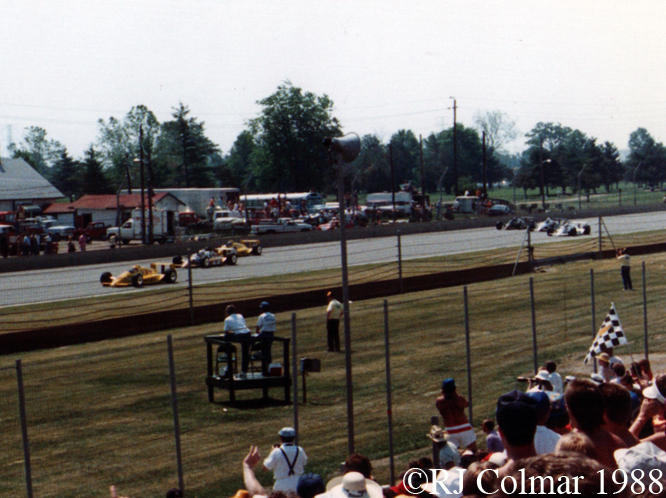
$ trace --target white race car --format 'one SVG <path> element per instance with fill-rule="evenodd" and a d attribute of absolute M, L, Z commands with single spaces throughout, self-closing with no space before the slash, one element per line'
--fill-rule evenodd
<path fill-rule="evenodd" d="M 591 226 L 587 223 L 579 223 L 567 221 L 567 222 L 561 225 L 552 235 L 557 236 L 568 236 L 589 235 L 591 232 Z M 550 231 L 548 234 L 551 235 Z"/>
<path fill-rule="evenodd" d="M 564 219 L 554 219 L 548 218 L 536 225 L 535 231 L 540 232 L 546 232 L 551 234 L 557 230 L 561 225 L 568 223 L 568 220 Z"/>
<path fill-rule="evenodd" d="M 237 261 L 237 250 L 233 247 L 222 246 L 215 249 L 211 247 L 204 248 L 193 254 L 189 258 L 180 256 L 173 257 L 173 264 L 179 267 L 185 267 L 190 266 L 195 267 L 208 268 L 212 266 L 235 265 Z"/>

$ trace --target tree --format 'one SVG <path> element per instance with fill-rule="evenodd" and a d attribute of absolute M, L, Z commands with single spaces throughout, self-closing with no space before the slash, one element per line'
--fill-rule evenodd
<path fill-rule="evenodd" d="M 657 143 L 645 128 L 639 128 L 630 134 L 629 145 L 630 153 L 626 163 L 629 171 L 633 173 L 629 180 L 633 181 L 644 182 L 651 186 L 655 186 L 662 183 L 666 178 L 666 149 L 662 143 Z"/>
<path fill-rule="evenodd" d="M 78 193 L 81 195 L 89 194 L 94 195 L 115 193 L 105 173 L 101 160 L 97 151 L 91 146 L 84 154 L 84 160 L 81 166 L 81 180 Z"/>
<path fill-rule="evenodd" d="M 409 181 L 414 181 L 418 186 L 421 183 L 417 181 L 420 177 L 420 149 L 419 142 L 412 131 L 403 129 L 395 133 L 391 138 L 390 142 L 392 151 L 392 155 L 395 185 L 396 190 L 400 190 L 399 186 Z"/>
<path fill-rule="evenodd" d="M 624 173 L 624 168 L 619 158 L 619 153 L 616 147 L 611 142 L 605 142 L 601 148 L 602 159 L 601 166 L 601 170 L 602 182 L 605 186 L 607 192 L 610 192 L 612 184 L 619 184 L 623 177 Z"/>
<path fill-rule="evenodd" d="M 507 114 L 498 110 L 493 111 L 488 111 L 483 115 L 477 114 L 474 119 L 475 124 L 479 132 L 485 132 L 486 136 L 486 147 L 490 152 L 502 150 L 505 145 L 517 139 L 519 134 L 518 130 L 514 121 L 509 118 Z"/>
<path fill-rule="evenodd" d="M 46 177 L 49 178 L 49 169 L 55 162 L 59 160 L 65 148 L 60 142 L 47 139 L 47 133 L 43 128 L 32 126 L 25 130 L 23 141 L 17 145 L 14 143 L 9 144 L 8 149 L 12 153 L 12 157 L 25 159 L 37 172 Z"/>
<path fill-rule="evenodd" d="M 257 184 L 260 189 L 274 192 L 322 190 L 328 185 L 335 185 L 335 173 L 329 164 L 329 158 L 326 150 L 322 145 L 323 138 L 330 136 L 338 136 L 342 134 L 338 120 L 332 116 L 333 102 L 326 95 L 318 96 L 310 92 L 304 92 L 287 81 L 277 88 L 274 94 L 258 102 L 263 108 L 259 117 L 250 120 L 249 124 L 257 149 L 254 154 L 254 160 L 257 176 Z"/>
<path fill-rule="evenodd" d="M 121 184 L 129 175 L 132 183 L 127 187 L 137 187 L 141 164 L 135 160 L 139 160 L 141 148 L 143 148 L 144 158 L 144 168 L 151 169 L 153 151 L 156 140 L 160 132 L 160 124 L 152 112 L 143 105 L 133 107 L 122 121 L 112 116 L 106 123 L 102 118 L 98 123 L 100 127 L 97 146 L 105 163 L 105 168 L 110 171 L 112 184 Z M 144 142 L 139 143 L 141 134 Z M 154 187 L 157 182 L 153 182 Z"/>
<path fill-rule="evenodd" d="M 51 172 L 51 182 L 55 187 L 72 201 L 75 194 L 78 194 L 79 183 L 80 166 L 78 162 L 72 159 L 68 154 L 66 149 L 64 149 L 59 160 L 53 165 Z"/>
<path fill-rule="evenodd" d="M 244 186 L 255 173 L 254 160 L 253 156 L 256 148 L 253 136 L 247 129 L 239 134 L 226 158 L 227 167 L 231 178 L 230 185 L 238 187 Z"/>
<path fill-rule="evenodd" d="M 391 180 L 387 146 L 386 147 L 376 135 L 366 135 L 361 138 L 361 150 L 358 157 L 350 166 L 350 182 L 354 184 L 350 186 L 352 190 L 360 190 L 368 192 L 372 192 L 391 191 Z"/>
<path fill-rule="evenodd" d="M 211 156 L 220 150 L 218 146 L 205 136 L 204 122 L 197 122 L 196 118 L 188 118 L 190 110 L 181 103 L 179 107 L 174 109 L 172 116 L 174 120 L 163 123 L 158 142 L 158 157 L 171 173 L 171 180 L 173 185 L 187 187 L 211 187 L 217 185 L 215 167 L 211 160 Z"/>

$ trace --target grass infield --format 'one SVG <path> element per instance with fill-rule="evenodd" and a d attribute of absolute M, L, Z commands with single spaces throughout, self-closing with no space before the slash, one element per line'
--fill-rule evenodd
<path fill-rule="evenodd" d="M 35 497 L 105 497 L 110 485 L 117 485 L 121 494 L 136 497 L 163 496 L 166 490 L 177 485 L 176 461 L 165 332 L 26 354 L 22 358 Z M 587 261 L 543 269 L 533 276 L 538 364 L 554 358 L 561 374 L 589 374 L 592 369 L 581 362 L 612 301 L 631 343 L 616 353 L 627 360 L 642 358 L 644 321 L 641 263 L 645 262 L 650 352 L 655 372 L 660 371 L 665 321 L 661 308 L 666 292 L 664 278 L 666 255 L 632 258 L 635 292 L 622 292 L 617 261 Z M 239 392 L 239 404 L 208 403 L 204 381 L 206 373 L 204 335 L 220 332 L 219 324 L 171 330 L 174 342 L 186 496 L 209 497 L 231 496 L 242 487 L 241 461 L 254 443 L 266 457 L 282 426 L 293 424 L 293 408 L 276 401 L 265 406 L 257 401 L 261 392 Z M 397 474 L 412 458 L 432 455 L 427 434 L 442 378 L 455 377 L 461 394 L 471 395 L 467 379 L 463 288 L 457 287 L 392 297 L 388 300 L 394 436 Z M 467 286 L 472 374 L 473 424 L 478 429 L 483 419 L 493 415 L 496 398 L 508 390 L 525 388 L 515 378 L 533 372 L 530 275 Z M 347 454 L 347 423 L 344 355 L 326 353 L 324 302 L 320 308 L 299 310 L 296 319 L 299 356 L 321 358 L 322 371 L 307 377 L 307 403 L 299 405 L 300 443 L 309 455 L 307 470 L 332 477 Z M 377 479 L 384 484 L 389 482 L 383 299 L 351 303 L 354 394 L 355 450 L 372 458 Z M 23 455 L 16 389 L 15 357 L 0 357 L 0 447 L 4 448 L 0 460 L 0 496 L 24 495 Z M 291 314 L 278 314 L 278 335 L 290 336 Z M 594 272 L 595 320 L 591 311 L 591 268 Z M 259 479 L 266 485 L 272 484 L 271 474 L 259 471 Z M 217 392 L 216 399 L 227 400 L 226 393 Z M 282 393 L 278 390 L 270 394 L 279 399 Z M 251 327 L 257 317 L 247 317 Z"/>

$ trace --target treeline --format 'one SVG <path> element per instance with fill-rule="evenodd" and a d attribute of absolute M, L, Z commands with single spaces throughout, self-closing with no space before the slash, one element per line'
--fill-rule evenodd
<path fill-rule="evenodd" d="M 249 192 L 306 191 L 335 192 L 335 175 L 322 142 L 324 137 L 343 135 L 343 126 L 333 115 L 333 103 L 328 97 L 306 92 L 287 81 L 278 87 L 274 94 L 258 102 L 262 109 L 257 117 L 249 120 L 228 153 L 224 154 L 205 134 L 205 124 L 190 116 L 189 108 L 181 103 L 173 112 L 171 120 L 159 124 L 154 114 L 144 106 L 133 107 L 124 118 L 99 119 L 99 139 L 78 159 L 73 159 L 62 144 L 48 138 L 45 130 L 35 127 L 28 128 L 22 141 L 9 147 L 15 157 L 22 157 L 67 196 L 73 198 L 86 194 L 116 193 L 120 188 L 138 188 L 143 168 L 145 187 L 236 187 Z M 664 181 L 666 174 L 666 148 L 642 128 L 632 133 L 629 141 L 630 155 L 623 164 L 615 146 L 608 142 L 600 145 L 580 131 L 552 123 L 540 123 L 527 134 L 527 149 L 521 154 L 511 155 L 504 152 L 503 146 L 519 137 L 514 124 L 503 112 L 494 111 L 475 117 L 475 127 L 467 127 L 462 124 L 419 138 L 410 130 L 400 130 L 391 137 L 388 145 L 375 135 L 361 136 L 361 154 L 349 167 L 347 189 L 361 191 L 390 191 L 392 187 L 411 181 L 419 189 L 422 185 L 427 192 L 476 190 L 478 185 L 487 183 L 489 187 L 506 179 L 522 189 L 554 189 L 594 192 L 601 188 L 609 190 L 623 179 L 657 185 Z"/>

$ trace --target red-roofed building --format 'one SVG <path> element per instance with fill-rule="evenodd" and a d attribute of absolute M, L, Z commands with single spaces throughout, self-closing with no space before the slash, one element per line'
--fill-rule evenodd
<path fill-rule="evenodd" d="M 43 214 L 52 216 L 66 224 L 70 224 L 77 227 L 84 227 L 91 222 L 103 222 L 110 226 L 118 226 L 131 217 L 133 209 L 141 208 L 141 193 L 135 194 L 107 195 L 86 195 L 71 203 L 54 203 L 45 210 Z M 155 209 L 174 212 L 174 216 L 185 204 L 169 193 L 155 193 L 152 198 L 152 204 Z M 144 200 L 146 208 L 148 207 L 148 200 L 147 195 Z"/>

